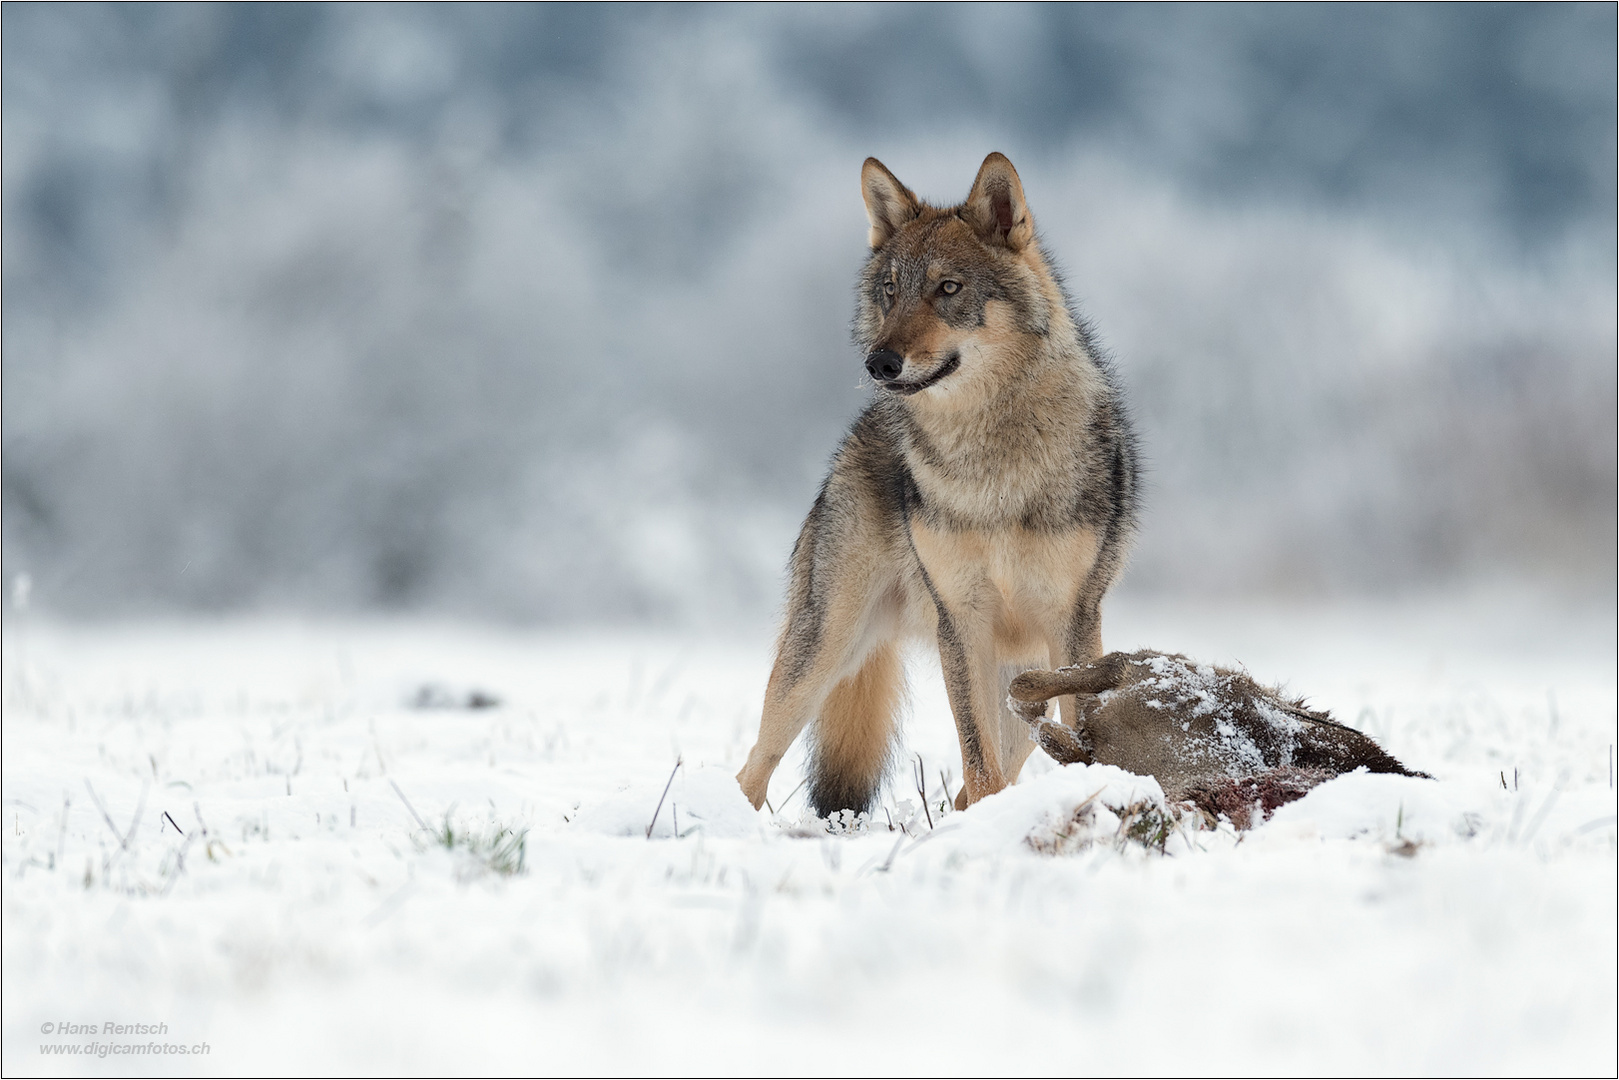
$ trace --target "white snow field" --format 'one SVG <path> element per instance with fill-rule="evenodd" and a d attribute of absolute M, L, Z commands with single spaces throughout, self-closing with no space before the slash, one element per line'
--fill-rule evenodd
<path fill-rule="evenodd" d="M 79 626 L 12 616 L 4 631 L 4 1074 L 689 1074 L 926 1076 L 1024 1074 L 1615 1074 L 1615 638 L 1611 596 L 1579 608 L 1501 596 L 1310 607 L 1161 606 L 1127 597 L 1112 599 L 1104 624 L 1109 648 L 1159 647 L 1249 667 L 1368 731 L 1432 780 L 1354 774 L 1326 784 L 1250 833 L 1162 826 L 1154 782 L 1102 767 L 1057 767 L 1037 752 L 1015 787 L 959 814 L 940 807 L 960 775 L 954 731 L 933 661 L 919 653 L 902 754 L 875 819 L 828 826 L 804 815 L 801 758 L 789 757 L 770 789 L 776 814 L 752 812 L 730 780 L 753 740 L 770 641 L 524 631 L 430 623 L 205 622 Z M 156 1034 L 107 1032 L 107 1024 L 162 1025 Z M 930 807 L 915 789 L 920 756 Z"/>

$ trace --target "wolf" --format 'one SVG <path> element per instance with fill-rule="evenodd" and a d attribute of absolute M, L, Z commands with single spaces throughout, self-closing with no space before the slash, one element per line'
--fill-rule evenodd
<path fill-rule="evenodd" d="M 1195 663 L 1183 655 L 1144 650 L 1111 653 L 1094 661 L 1054 671 L 1027 671 L 1009 685 L 1009 706 L 1029 724 L 1038 743 L 1059 763 L 1108 764 L 1157 779 L 1169 800 L 1190 802 L 1213 818 L 1224 813 L 1238 828 L 1250 828 L 1256 807 L 1266 816 L 1281 804 L 1297 799 L 1321 782 L 1357 769 L 1432 779 L 1428 774 L 1410 770 L 1367 736 L 1238 671 Z M 1065 713 L 1063 724 L 1046 718 L 1048 699 L 1072 694 L 1078 723 Z"/>
<path fill-rule="evenodd" d="M 921 200 L 874 157 L 866 160 L 860 173 L 871 251 L 858 280 L 853 334 L 875 388 L 873 398 L 844 438 L 792 550 L 785 617 L 765 695 L 759 734 L 737 781 L 757 809 L 778 762 L 808 725 L 808 800 L 818 814 L 871 809 L 893 752 L 904 691 L 902 647 L 915 637 L 936 643 L 961 750 L 964 783 L 954 801 L 962 808 L 1012 783 L 1034 745 L 1023 722 L 1004 705 L 1009 681 L 1026 667 L 1075 665 L 1101 656 L 1100 603 L 1121 570 L 1136 525 L 1137 444 L 1111 365 L 1076 310 L 1037 235 L 1019 175 L 1004 154 L 986 157 L 963 204 L 938 208 Z"/>

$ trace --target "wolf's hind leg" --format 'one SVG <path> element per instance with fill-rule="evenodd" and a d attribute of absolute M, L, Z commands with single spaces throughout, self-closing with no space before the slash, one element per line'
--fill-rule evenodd
<path fill-rule="evenodd" d="M 778 660 L 770 678 L 759 734 L 737 779 L 743 793 L 757 810 L 764 804 L 770 779 L 783 756 L 808 722 L 819 702 L 813 692 L 815 688 L 802 679 L 782 690 L 782 684 L 795 682 L 786 675 L 782 660 Z"/>
<path fill-rule="evenodd" d="M 886 669 L 879 659 L 870 679 L 860 677 L 865 668 L 895 634 L 896 597 L 868 575 L 852 575 L 840 584 L 839 594 L 822 603 L 796 605 L 784 633 L 766 691 L 758 738 L 737 778 L 745 796 L 757 808 L 763 805 L 770 779 L 783 756 L 808 723 L 816 721 L 817 730 L 826 725 L 817 719 L 830 709 L 845 718 L 862 711 L 884 681 L 875 677 Z M 831 725 L 833 747 L 847 744 L 850 725 L 846 719 Z M 893 663 L 892 696 L 897 697 L 900 677 L 896 652 Z M 859 759 L 858 753 L 835 751 L 828 762 Z M 892 717 L 881 720 L 883 746 L 892 728 Z M 838 707 L 837 700 L 855 704 Z"/>
<path fill-rule="evenodd" d="M 904 689 L 903 664 L 897 642 L 889 641 L 875 647 L 855 673 L 842 680 L 830 693 L 811 732 L 808 799 L 817 814 L 824 816 L 846 808 L 858 812 L 869 810 L 875 802 L 882 777 L 890 761 Z"/>

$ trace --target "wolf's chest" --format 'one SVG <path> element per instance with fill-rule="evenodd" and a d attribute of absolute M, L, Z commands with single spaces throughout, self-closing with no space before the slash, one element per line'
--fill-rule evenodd
<path fill-rule="evenodd" d="M 952 529 L 935 527 L 922 519 L 909 523 L 912 543 L 937 600 L 953 611 L 977 613 L 993 621 L 1000 635 L 1017 638 L 1069 611 L 1097 558 L 1101 539 L 1096 530 L 1082 526 L 1056 530 L 1029 530 L 1016 525 L 993 529 Z"/>

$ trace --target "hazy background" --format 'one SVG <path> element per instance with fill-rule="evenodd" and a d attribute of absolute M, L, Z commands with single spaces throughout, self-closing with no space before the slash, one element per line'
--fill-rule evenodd
<path fill-rule="evenodd" d="M 1615 555 L 1615 13 L 1614 6 L 1224 7 L 49 6 L 4 6 L 4 573 L 30 575 L 35 605 L 66 614 L 415 611 L 532 620 L 759 626 L 776 607 L 789 545 L 840 434 L 870 392 L 847 330 L 866 229 L 856 178 L 871 153 L 925 197 L 959 201 L 989 149 L 1013 157 L 1043 235 L 1110 350 L 1134 405 L 1149 469 L 1141 541 L 1123 588 L 1141 593 L 1335 596 L 1508 585 L 1612 603 Z"/>

